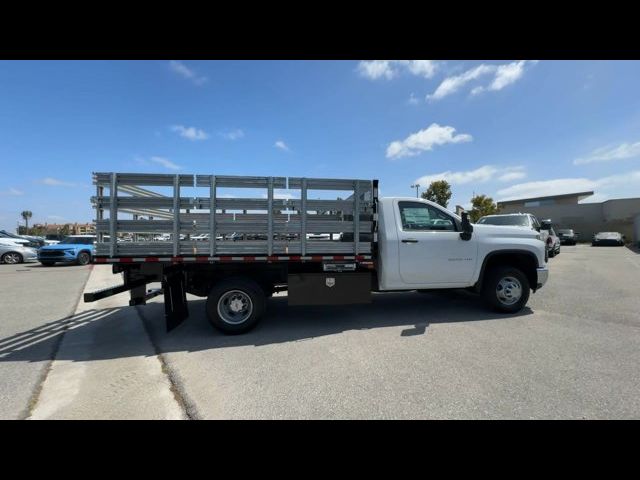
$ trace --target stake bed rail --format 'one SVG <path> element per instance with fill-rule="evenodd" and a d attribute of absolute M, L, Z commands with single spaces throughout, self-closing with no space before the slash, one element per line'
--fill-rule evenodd
<path fill-rule="evenodd" d="M 293 177 L 220 176 L 214 175 L 115 173 L 93 173 L 96 195 L 91 199 L 96 212 L 96 229 L 97 239 L 95 263 L 182 262 L 256 262 L 348 260 L 370 262 L 377 242 L 377 180 L 299 178 Z M 237 190 L 252 189 L 253 195 L 233 196 L 219 192 L 220 188 Z M 196 193 L 192 197 L 181 194 L 188 188 Z M 337 195 L 345 193 L 349 196 L 343 199 Z"/>

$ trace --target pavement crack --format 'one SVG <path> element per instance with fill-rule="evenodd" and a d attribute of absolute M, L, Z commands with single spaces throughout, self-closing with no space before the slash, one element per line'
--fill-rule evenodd
<path fill-rule="evenodd" d="M 156 355 L 161 365 L 161 370 L 168 380 L 171 391 L 175 400 L 182 410 L 187 420 L 197 420 L 201 419 L 195 404 L 185 392 L 184 385 L 178 374 L 169 364 L 166 357 L 155 340 L 147 324 L 149 320 L 144 314 L 141 306 L 135 306 L 136 310 L 141 321 L 144 329 L 154 349 Z"/>

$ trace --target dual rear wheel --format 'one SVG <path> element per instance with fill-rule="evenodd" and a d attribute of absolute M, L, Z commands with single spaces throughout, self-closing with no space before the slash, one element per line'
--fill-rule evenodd
<path fill-rule="evenodd" d="M 266 309 L 266 296 L 264 291 L 255 281 L 245 278 L 229 278 L 214 285 L 210 292 L 206 302 L 206 313 L 211 324 L 217 329 L 228 334 L 239 334 L 247 332 L 255 326 Z"/>

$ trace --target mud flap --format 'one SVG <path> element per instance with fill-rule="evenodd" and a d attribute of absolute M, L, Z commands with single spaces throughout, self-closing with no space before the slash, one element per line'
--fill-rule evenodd
<path fill-rule="evenodd" d="M 185 278 L 184 273 L 180 270 L 176 270 L 166 269 L 163 275 L 162 286 L 164 294 L 165 315 L 167 332 L 169 332 L 178 326 L 189 316 L 187 304 L 185 285 Z"/>

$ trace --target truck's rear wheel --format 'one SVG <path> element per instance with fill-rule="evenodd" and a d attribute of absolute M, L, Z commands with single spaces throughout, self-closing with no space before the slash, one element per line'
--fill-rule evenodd
<path fill-rule="evenodd" d="M 508 313 L 514 313 L 520 311 L 527 303 L 530 293 L 530 286 L 527 276 L 519 269 L 512 267 L 500 266 L 489 271 L 483 284 L 482 293 L 482 297 L 489 306 L 498 311 Z"/>
<path fill-rule="evenodd" d="M 262 288 L 252 280 L 243 278 L 223 280 L 213 287 L 207 299 L 206 306 L 207 315 L 210 322 L 214 327 L 228 334 L 237 334 L 244 333 L 255 327 L 266 308 L 266 297 Z"/>

